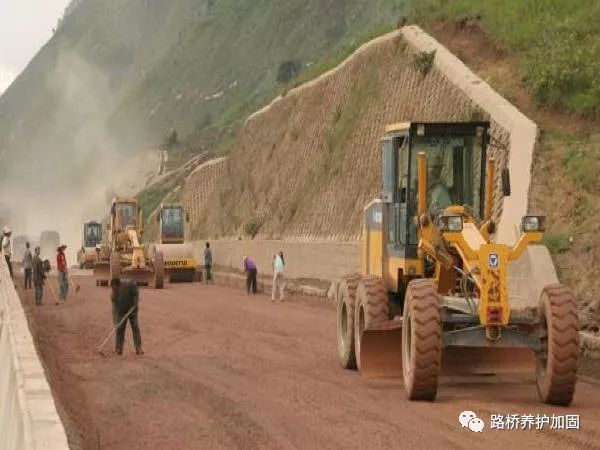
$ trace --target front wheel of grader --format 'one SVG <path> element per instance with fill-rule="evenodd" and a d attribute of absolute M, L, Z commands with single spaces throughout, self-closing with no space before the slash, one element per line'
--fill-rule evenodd
<path fill-rule="evenodd" d="M 545 403 L 557 405 L 569 405 L 572 400 L 576 383 L 579 352 L 579 335 L 577 309 L 575 298 L 571 290 L 565 286 L 560 284 L 545 286 L 540 297 L 538 308 L 545 334 L 542 338 L 542 351 L 537 359 L 536 380 L 538 393 L 541 401 Z"/>
<path fill-rule="evenodd" d="M 360 280 L 357 287 L 354 317 L 354 337 L 355 341 L 354 345 L 356 357 L 356 363 L 359 370 L 365 368 L 364 359 L 368 357 L 367 367 L 372 359 L 381 359 L 379 353 L 388 354 L 388 349 L 383 345 L 378 345 L 365 351 L 367 355 L 363 359 L 363 332 L 373 326 L 374 324 L 383 323 L 389 320 L 388 293 L 384 282 L 381 278 L 371 277 L 365 277 Z"/>
<path fill-rule="evenodd" d="M 437 395 L 438 379 L 441 368 L 442 342 L 442 325 L 440 313 L 440 299 L 435 281 L 428 279 L 412 280 L 408 285 L 404 309 L 402 331 L 402 360 L 404 384 L 407 397 L 411 400 L 426 400 L 433 401 Z"/>

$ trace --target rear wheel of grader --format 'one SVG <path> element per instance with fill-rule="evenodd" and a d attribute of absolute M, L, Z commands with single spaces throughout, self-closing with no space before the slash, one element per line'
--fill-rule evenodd
<path fill-rule="evenodd" d="M 154 256 L 154 287 L 157 289 L 162 289 L 164 285 L 164 257 L 162 251 L 157 251 Z"/>
<path fill-rule="evenodd" d="M 110 276 L 111 280 L 120 278 L 121 274 L 121 265 L 120 254 L 117 252 L 112 252 L 110 256 L 109 269 L 110 267 Z"/>
<path fill-rule="evenodd" d="M 345 369 L 356 369 L 356 363 L 354 341 L 354 316 L 356 289 L 360 278 L 360 274 L 353 274 L 345 277 L 340 282 L 336 295 L 337 315 L 337 343 L 338 353 L 341 365 Z"/>
<path fill-rule="evenodd" d="M 370 327 L 372 324 L 387 321 L 389 318 L 388 293 L 384 281 L 380 278 L 368 277 L 360 280 L 357 287 L 356 298 L 354 331 L 355 349 L 357 367 L 360 371 L 361 365 L 361 338 L 364 330 Z"/>
<path fill-rule="evenodd" d="M 437 394 L 438 378 L 441 367 L 442 341 L 442 326 L 440 314 L 440 300 L 435 281 L 427 279 L 419 279 L 410 282 L 407 289 L 404 309 L 402 331 L 402 346 L 403 374 L 405 390 L 410 400 L 434 400 Z"/>
<path fill-rule="evenodd" d="M 542 339 L 542 351 L 537 360 L 536 381 L 540 400 L 545 403 L 559 405 L 569 405 L 572 400 L 575 388 L 579 353 L 579 337 L 577 308 L 573 292 L 567 287 L 559 283 L 545 287 L 540 297 L 538 308 L 546 334 Z"/>

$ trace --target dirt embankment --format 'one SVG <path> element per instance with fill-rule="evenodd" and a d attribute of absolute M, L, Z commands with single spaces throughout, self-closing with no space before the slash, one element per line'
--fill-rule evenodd
<path fill-rule="evenodd" d="M 386 124 L 414 120 L 445 121 L 483 119 L 486 115 L 435 69 L 422 72 L 416 68 L 415 56 L 398 33 L 391 33 L 368 44 L 353 55 L 336 70 L 316 80 L 291 91 L 249 119 L 239 134 L 222 176 L 193 228 L 197 236 L 236 236 L 255 231 L 260 238 L 277 238 L 351 240 L 359 236 L 363 207 L 379 194 L 381 169 L 379 142 Z M 507 133 L 495 124 L 492 131 L 498 142 L 507 143 Z M 497 157 L 502 167 L 507 156 L 507 152 L 498 152 Z"/>

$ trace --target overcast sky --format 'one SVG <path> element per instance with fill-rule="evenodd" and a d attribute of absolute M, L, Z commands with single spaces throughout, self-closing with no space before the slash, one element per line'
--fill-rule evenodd
<path fill-rule="evenodd" d="M 70 0 L 0 0 L 0 95 L 12 81 L 25 67 L 30 60 L 52 35 L 52 29 L 56 24 Z"/>

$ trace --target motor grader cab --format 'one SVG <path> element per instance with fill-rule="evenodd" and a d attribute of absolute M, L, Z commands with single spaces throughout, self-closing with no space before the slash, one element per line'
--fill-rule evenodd
<path fill-rule="evenodd" d="M 95 221 L 90 221 L 85 223 L 83 227 L 82 246 L 77 254 L 78 265 L 80 269 L 93 269 L 99 258 L 100 248 L 102 244 L 102 224 Z"/>
<path fill-rule="evenodd" d="M 165 268 L 170 281 L 184 281 L 191 282 L 195 280 L 197 271 L 197 264 L 191 244 L 185 243 L 186 225 L 189 221 L 189 217 L 185 212 L 181 204 L 162 204 L 157 215 L 157 219 L 159 226 L 159 233 L 158 244 L 154 246 L 155 251 L 162 251 L 165 261 Z"/>
<path fill-rule="evenodd" d="M 576 306 L 572 292 L 564 286 L 554 283 L 542 288 L 538 301 L 521 303 L 516 309 L 517 295 L 511 293 L 507 275 L 509 265 L 517 263 L 530 245 L 543 239 L 544 217 L 528 215 L 522 219 L 520 236 L 514 245 L 493 243 L 496 225 L 492 217 L 495 187 L 501 184 L 504 196 L 510 193 L 508 172 L 504 169 L 497 178 L 494 159 L 487 156 L 489 123 L 407 123 L 388 126 L 382 141 L 383 188 L 381 198 L 366 206 L 361 244 L 361 272 L 342 279 L 337 290 L 337 336 L 340 361 L 344 368 L 357 368 L 367 377 L 402 376 L 407 397 L 412 400 L 432 400 L 436 397 L 439 373 L 492 373 L 535 368 L 539 397 L 543 402 L 564 405 L 571 403 L 575 385 L 578 354 L 578 336 Z"/>
<path fill-rule="evenodd" d="M 162 288 L 164 276 L 164 261 L 162 251 L 151 252 L 142 242 L 143 228 L 143 215 L 136 198 L 117 197 L 112 200 L 110 212 L 110 219 L 107 225 L 107 234 L 108 238 L 106 244 L 109 251 L 108 262 L 110 279 L 123 277 L 133 279 L 140 285 L 152 285 L 156 288 Z M 99 276 L 106 264 L 106 260 L 100 260 L 96 266 L 96 272 Z M 107 285 L 108 279 L 97 279 L 97 284 Z"/>

